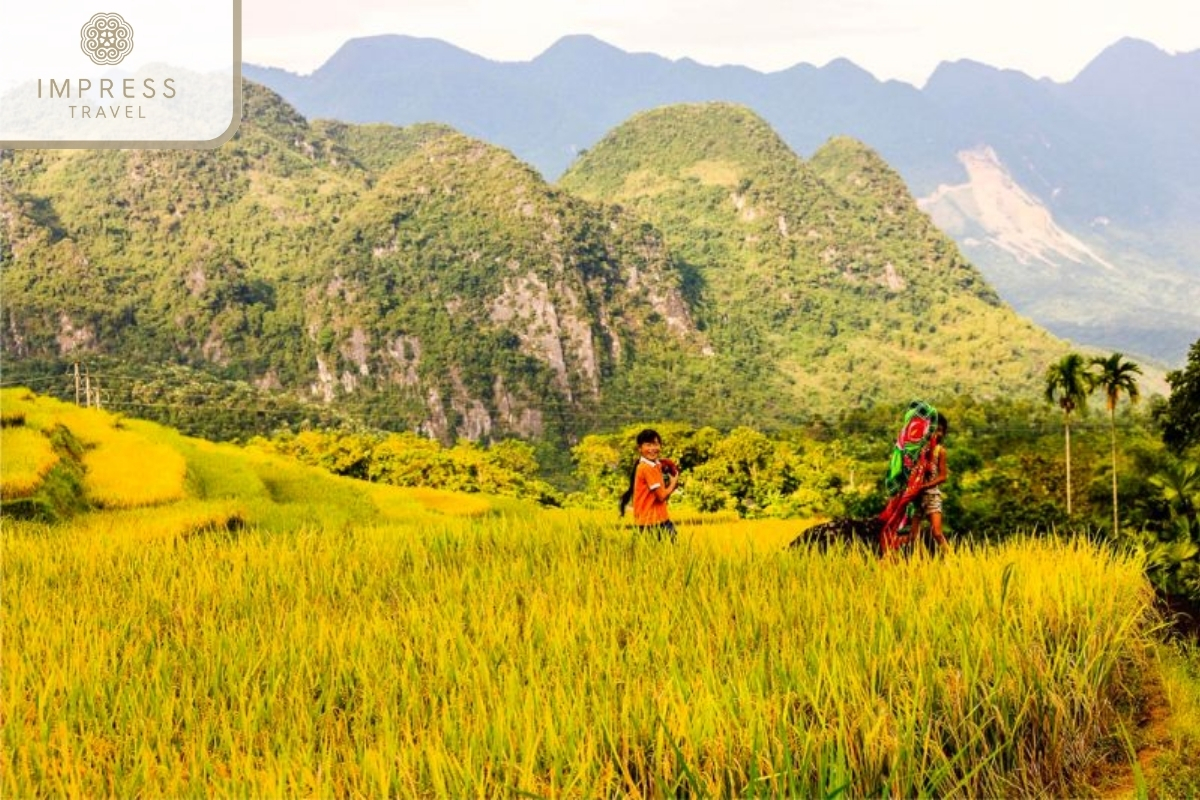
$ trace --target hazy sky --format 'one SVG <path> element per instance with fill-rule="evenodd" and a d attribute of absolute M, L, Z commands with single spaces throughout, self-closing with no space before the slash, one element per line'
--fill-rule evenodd
<path fill-rule="evenodd" d="M 939 62 L 964 58 L 1067 82 L 1105 48 L 1125 36 L 1146 40 L 1171 53 L 1200 50 L 1200 12 L 1194 0 L 687 0 L 308 0 L 243 0 L 243 60 L 307 74 L 324 63 L 347 38 L 389 33 L 438 38 L 488 58 L 505 61 L 531 60 L 565 34 L 588 33 L 630 52 L 655 52 L 670 58 L 690 57 L 706 65 L 741 64 L 763 71 L 779 70 L 802 62 L 820 66 L 844 56 L 882 80 L 894 78 L 921 86 Z"/>

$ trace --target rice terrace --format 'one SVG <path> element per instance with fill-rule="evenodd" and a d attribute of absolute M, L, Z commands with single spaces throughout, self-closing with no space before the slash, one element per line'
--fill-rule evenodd
<path fill-rule="evenodd" d="M 1139 552 L 1078 536 L 1017 536 L 993 544 L 960 542 L 947 554 L 880 558 L 869 549 L 832 540 L 825 546 L 787 546 L 819 519 L 743 519 L 736 514 L 679 510 L 675 545 L 637 536 L 606 507 L 540 504 L 514 496 L 391 485 L 336 476 L 259 442 L 217 445 L 159 425 L 8 388 L 3 393 L 3 754 L 0 790 L 6 796 L 716 797 L 721 796 L 1194 797 L 1200 777 L 1200 661 L 1194 643 L 1171 640 Z"/>

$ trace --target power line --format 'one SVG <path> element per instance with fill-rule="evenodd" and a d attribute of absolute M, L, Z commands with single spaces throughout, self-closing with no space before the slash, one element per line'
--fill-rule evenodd
<path fill-rule="evenodd" d="M 29 387 L 36 385 L 58 382 L 62 381 L 64 376 L 69 378 L 71 372 L 67 372 L 60 376 L 48 376 L 40 378 L 33 378 L 26 380 L 0 380 L 0 388 Z"/>
<path fill-rule="evenodd" d="M 201 384 L 183 389 L 189 400 L 141 400 L 121 396 L 149 386 L 143 380 L 121 373 L 93 372 L 85 367 L 83 393 L 84 403 L 99 403 L 101 382 L 104 387 L 104 406 L 114 410 L 146 410 L 183 411 L 195 416 L 224 413 L 243 413 L 272 418 L 293 418 L 298 416 L 329 414 L 349 417 L 346 422 L 355 422 L 356 410 L 307 400 L 301 397 L 264 395 L 264 403 L 230 403 L 228 393 L 216 386 Z M 568 407 L 556 396 L 539 408 L 551 423 L 562 421 L 576 429 L 580 426 L 620 428 L 650 420 L 660 424 L 679 423 L 705 427 L 710 423 L 695 423 L 666 414 L 654 414 L 646 401 L 613 399 L 605 400 L 600 407 Z M 770 421 L 767 430 L 779 433 L 813 427 L 828 430 L 833 436 L 873 433 L 890 430 L 889 423 L 870 424 L 821 415 L 806 417 L 792 405 L 767 399 L 757 406 L 761 412 L 795 420 L 791 422 Z M 1000 435 L 1054 435 L 1061 431 L 1062 422 L 1052 410 L 1044 421 L 1024 423 L 1005 421 L 981 425 L 959 422 L 954 431 L 977 436 Z M 3 382 L 5 387 L 46 385 L 70 380 L 70 371 L 60 374 Z M 1108 432 L 1108 422 L 1076 418 L 1071 425 L 1073 433 Z M 1152 423 L 1144 417 L 1135 419 L 1126 416 L 1117 420 L 1117 431 L 1151 431 Z M 372 409 L 377 415 L 388 416 L 387 403 Z M 273 406 L 277 401 L 296 405 L 283 408 Z M 748 421 L 747 425 L 763 431 L 763 426 Z M 91 380 L 96 380 L 97 389 L 90 389 Z M 874 408 L 868 413 L 883 413 Z"/>

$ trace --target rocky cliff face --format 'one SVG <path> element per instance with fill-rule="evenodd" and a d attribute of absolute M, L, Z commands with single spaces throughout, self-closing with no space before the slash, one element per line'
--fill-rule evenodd
<path fill-rule="evenodd" d="M 703 340 L 691 320 L 672 256 L 656 233 L 623 213 L 556 192 L 509 153 L 445 129 L 385 130 L 311 126 L 270 93 L 248 85 L 245 120 L 235 140 L 213 153 L 90 151 L 9 152 L 0 157 L 0 222 L 3 226 L 4 358 L 46 361 L 108 355 L 146 365 L 178 364 L 363 410 L 377 425 L 422 430 L 443 439 L 543 435 L 553 408 L 554 424 L 603 404 L 608 386 L 647 345 L 683 356 Z"/>

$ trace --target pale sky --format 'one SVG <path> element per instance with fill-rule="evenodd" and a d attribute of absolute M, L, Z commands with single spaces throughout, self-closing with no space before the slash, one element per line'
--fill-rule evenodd
<path fill-rule="evenodd" d="M 739 64 L 769 73 L 802 62 L 819 66 L 843 56 L 882 80 L 898 79 L 921 87 L 939 62 L 965 58 L 1061 82 L 1071 80 L 1104 49 L 1125 36 L 1145 40 L 1170 53 L 1200 50 L 1200 7 L 1192 0 L 687 0 L 291 0 L 242 0 L 243 61 L 307 74 L 321 65 L 349 38 L 382 34 L 400 34 L 441 39 L 471 52 L 499 61 L 530 61 L 564 35 L 587 33 L 629 52 L 653 52 L 673 59 L 688 57 L 708 65 Z"/>

